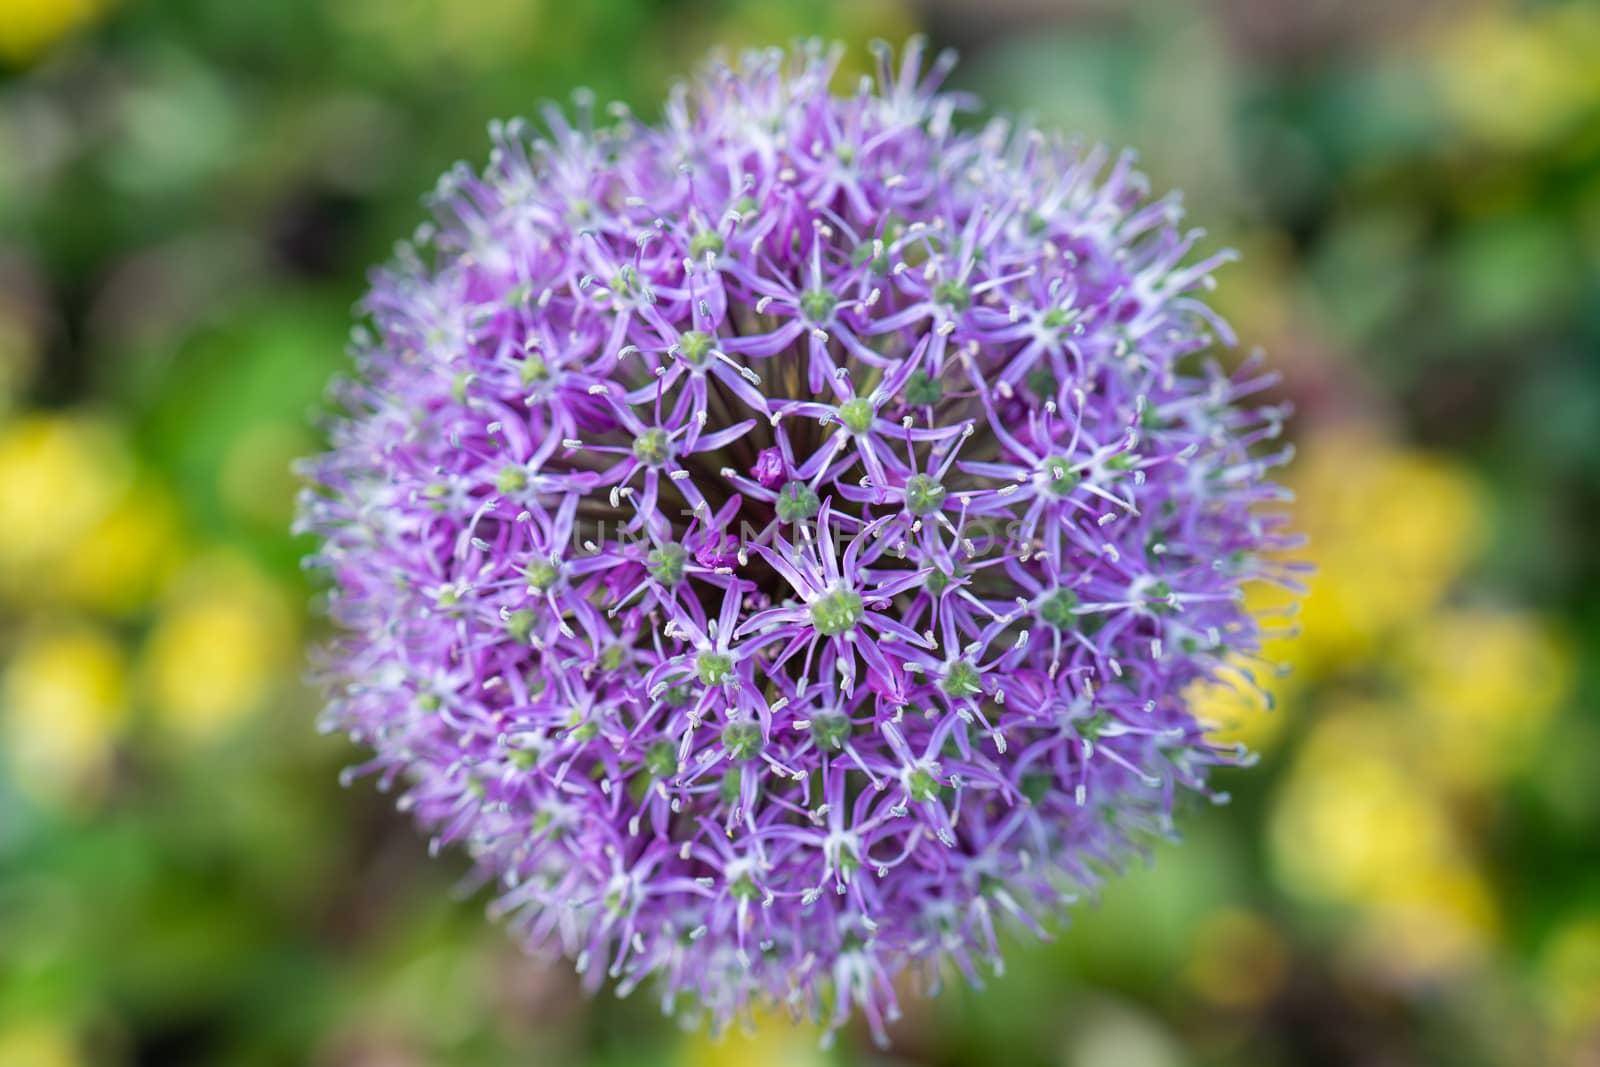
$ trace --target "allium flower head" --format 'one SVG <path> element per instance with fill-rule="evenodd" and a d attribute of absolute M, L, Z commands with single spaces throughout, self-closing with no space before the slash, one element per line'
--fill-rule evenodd
<path fill-rule="evenodd" d="M 1198 259 L 1174 198 L 1153 199 L 1130 159 L 998 119 L 969 130 L 954 123 L 971 102 L 937 88 L 951 63 L 912 46 L 836 96 L 836 51 L 758 52 L 673 91 L 659 126 L 579 103 L 575 120 L 551 110 L 544 135 L 496 124 L 487 167 L 448 173 L 434 198 L 435 218 L 374 282 L 329 452 L 310 465 L 301 525 L 318 534 L 342 641 L 328 650 L 329 725 L 376 751 L 362 769 L 406 785 L 402 803 L 444 844 L 460 842 L 499 887 L 495 908 L 527 943 L 566 953 L 591 985 L 655 980 L 667 1010 L 727 1021 L 775 1003 L 837 1027 L 859 1008 L 877 1035 L 895 1014 L 898 977 L 998 969 L 997 925 L 1041 926 L 1144 841 L 1167 833 L 1181 795 L 1208 797 L 1207 772 L 1241 755 L 1211 742 L 1181 691 L 1258 648 L 1259 626 L 1241 606 L 1241 583 L 1288 578 L 1269 558 L 1288 542 L 1267 477 L 1283 412 L 1247 401 L 1272 383 L 1253 359 L 1228 372 L 1204 354 L 1234 338 L 1200 298 L 1223 254 Z"/>

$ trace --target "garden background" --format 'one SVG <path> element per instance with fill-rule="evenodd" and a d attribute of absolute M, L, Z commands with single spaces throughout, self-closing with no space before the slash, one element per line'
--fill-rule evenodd
<path fill-rule="evenodd" d="M 0 0 L 0 1064 L 4 1067 L 328 1067 L 974 1065 L 1093 1067 L 1600 1064 L 1600 87 L 1600 4 L 1474 0 L 1159 3 L 1146 0 L 270 0 Z M 1185 837 L 1077 911 L 1051 944 L 1015 942 L 1003 977 L 909 1007 L 886 1054 L 851 1032 L 833 1052 L 781 1020 L 721 1044 L 673 1029 L 648 997 L 583 999 L 568 969 L 525 959 L 457 886 L 461 858 L 428 859 L 424 841 L 367 782 L 339 789 L 352 749 L 313 730 L 317 699 L 301 683 L 302 649 L 320 630 L 292 537 L 293 459 L 318 449 L 314 415 L 342 353 L 365 271 L 423 216 L 419 197 L 454 160 L 485 157 L 487 123 L 584 86 L 653 115 L 668 83 L 709 49 L 838 36 L 861 68 L 868 38 L 902 39 L 917 28 L 964 54 L 953 81 L 1002 108 L 1138 149 L 1158 188 L 1184 187 L 1192 219 L 1244 257 L 1221 273 L 1217 304 L 1286 374 L 1300 456 L 1290 474 L 1318 570 L 1270 712 L 1217 691 L 1194 694 L 1208 716 L 1263 754 L 1258 768 L 1228 774 L 1232 805 L 1188 814 Z"/>

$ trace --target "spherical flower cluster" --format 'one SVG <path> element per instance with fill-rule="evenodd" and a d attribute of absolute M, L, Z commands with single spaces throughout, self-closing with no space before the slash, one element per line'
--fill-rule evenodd
<path fill-rule="evenodd" d="M 1194 259 L 1175 198 L 1153 199 L 1130 160 L 997 119 L 967 130 L 954 122 L 971 101 L 938 89 L 950 63 L 913 45 L 845 94 L 835 94 L 837 53 L 816 46 L 748 56 L 673 91 L 660 126 L 579 105 L 575 122 L 551 111 L 544 136 L 497 125 L 487 168 L 450 172 L 435 195 L 436 217 L 374 282 L 328 453 L 309 464 L 300 525 L 318 535 L 341 640 L 327 650 L 328 724 L 376 752 L 357 772 L 404 783 L 403 803 L 444 845 L 459 841 L 498 887 L 495 908 L 527 943 L 568 954 L 593 986 L 609 974 L 623 993 L 653 976 L 668 1010 L 727 1021 L 776 1004 L 835 1028 L 859 1008 L 877 1035 L 895 1014 L 898 977 L 999 969 L 996 926 L 1009 921 L 1036 930 L 1170 822 L 1180 795 L 1208 796 L 1207 771 L 1241 754 L 1211 742 L 1181 692 L 1258 648 L 1260 627 L 1241 606 L 1241 583 L 1289 578 L 1274 556 L 1288 541 L 1268 470 L 1284 460 L 1280 409 L 1245 400 L 1273 383 L 1252 358 L 1227 371 L 1203 353 L 1233 337 L 1199 297 L 1223 255 Z"/>

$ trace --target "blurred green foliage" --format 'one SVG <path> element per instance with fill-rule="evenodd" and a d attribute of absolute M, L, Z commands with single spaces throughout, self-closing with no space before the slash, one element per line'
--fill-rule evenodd
<path fill-rule="evenodd" d="M 1600 1063 L 1600 551 L 1600 6 L 1586 2 L 1296 5 L 1240 0 L 1200 5 L 857 0 L 364 0 L 231 3 L 224 0 L 11 0 L 0 6 L 0 904 L 0 1066 L 94 1065 L 893 1064 L 1223 1065 Z M 1262 766 L 1230 777 L 1234 805 L 1189 813 L 1187 841 L 1116 883 L 1049 944 L 1016 943 L 1005 976 L 908 1007 L 889 1054 L 853 1038 L 824 1053 L 811 1032 L 776 1020 L 723 1044 L 676 1032 L 647 1000 L 583 999 L 565 968 L 525 959 L 482 914 L 482 892 L 453 893 L 461 859 L 432 860 L 390 799 L 336 783 L 353 750 L 312 730 L 316 699 L 299 681 L 305 641 L 319 629 L 290 535 L 293 458 L 316 449 L 318 398 L 338 371 L 365 269 L 420 220 L 419 196 L 453 160 L 483 157 L 485 123 L 585 87 L 649 115 L 668 83 L 711 47 L 782 43 L 796 35 L 899 39 L 918 24 L 967 55 L 955 81 L 1003 107 L 1141 151 L 1158 187 L 1183 186 L 1193 215 L 1246 257 L 1222 276 L 1218 304 L 1286 373 L 1304 456 L 1292 475 L 1319 569 L 1267 712 L 1216 690 L 1194 695 L 1219 728 L 1263 752 Z"/>

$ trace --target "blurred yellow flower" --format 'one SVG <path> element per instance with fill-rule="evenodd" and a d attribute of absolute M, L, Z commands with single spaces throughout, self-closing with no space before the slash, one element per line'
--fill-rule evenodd
<path fill-rule="evenodd" d="M 702 1031 L 686 1035 L 679 1056 L 679 1067 L 748 1067 L 759 1064 L 763 1067 L 824 1067 L 832 1061 L 820 1046 L 821 1036 L 818 1027 L 808 1024 L 798 1024 L 781 1015 L 762 1014 L 749 1031 L 735 1030 L 717 1039 Z"/>
<path fill-rule="evenodd" d="M 1353 908 L 1356 937 L 1350 951 L 1364 970 L 1396 985 L 1426 982 L 1466 972 L 1486 959 L 1499 925 L 1493 893 L 1476 866 L 1467 839 L 1432 780 L 1418 767 L 1414 752 L 1437 742 L 1410 734 L 1415 725 L 1406 707 L 1346 700 L 1329 709 L 1300 750 L 1274 807 L 1268 831 L 1276 873 L 1288 890 L 1306 900 Z"/>
<path fill-rule="evenodd" d="M 123 614 L 147 607 L 171 576 L 181 558 L 181 517 L 171 494 L 157 484 L 143 483 L 134 486 L 92 527 L 84 531 L 60 566 L 51 583 L 62 595 L 78 605 L 113 614 Z"/>
<path fill-rule="evenodd" d="M 197 559 L 177 578 L 147 644 L 143 666 L 148 697 L 158 722 L 196 742 L 221 734 L 261 705 L 291 667 L 295 644 L 294 619 L 282 592 L 241 556 L 220 552 Z"/>
<path fill-rule="evenodd" d="M 27 634 L 5 670 L 4 688 L 5 751 L 20 787 L 41 801 L 58 803 L 92 796 L 102 781 L 127 710 L 126 662 L 121 647 L 110 635 L 86 625 Z"/>
<path fill-rule="evenodd" d="M 1390 449 L 1360 431 L 1343 430 L 1312 437 L 1303 450 L 1292 481 L 1300 497 L 1295 521 L 1310 538 L 1309 557 L 1317 566 L 1300 612 L 1303 635 L 1295 647 L 1297 657 L 1316 672 L 1368 654 L 1394 627 L 1427 611 L 1480 549 L 1486 521 L 1477 485 L 1461 467 L 1422 453 Z"/>
<path fill-rule="evenodd" d="M 108 515 L 126 489 L 133 471 L 122 439 L 111 426 L 91 416 L 35 414 L 0 427 L 0 595 L 23 601 L 36 601 L 53 592 L 51 582 L 87 532 Z"/>
<path fill-rule="evenodd" d="M 1276 706 L 1278 680 L 1271 667 L 1241 658 L 1234 658 L 1222 669 L 1216 679 L 1194 683 L 1185 692 L 1184 697 L 1194 715 L 1210 728 L 1209 736 L 1223 744 L 1242 743 L 1253 751 L 1260 752 L 1270 749 L 1283 730 L 1284 717 Z"/>
<path fill-rule="evenodd" d="M 1301 747 L 1272 813 L 1268 836 L 1277 875 L 1286 887 L 1302 897 L 1336 903 L 1355 904 L 1404 898 L 1418 879 L 1441 870 L 1456 869 L 1465 859 L 1447 811 L 1407 762 L 1394 731 L 1401 709 L 1351 703 L 1328 712 Z"/>
<path fill-rule="evenodd" d="M 1259 1006 L 1278 992 L 1288 972 L 1288 951 L 1282 936 L 1266 919 L 1248 912 L 1230 909 L 1220 911 L 1206 918 L 1197 931 L 1194 946 L 1183 973 L 1184 981 L 1209 1003 L 1228 1008 L 1245 1008 Z"/>
<path fill-rule="evenodd" d="M 1471 971 L 1492 952 L 1498 925 L 1496 900 L 1473 852 L 1471 830 L 1450 806 L 1456 794 L 1496 785 L 1530 764 L 1557 709 L 1572 689 L 1575 669 L 1567 642 L 1536 619 L 1506 610 L 1441 608 L 1445 594 L 1481 549 L 1487 520 L 1480 489 L 1464 469 L 1434 456 L 1388 446 L 1371 433 L 1349 428 L 1313 434 L 1292 477 L 1300 497 L 1297 521 L 1310 537 L 1310 557 L 1317 567 L 1300 614 L 1302 640 L 1273 648 L 1300 668 L 1290 678 L 1358 678 L 1390 688 L 1386 699 L 1327 695 L 1276 796 L 1267 833 L 1276 878 L 1293 894 L 1309 902 L 1348 909 L 1354 935 L 1349 950 L 1362 969 L 1392 984 L 1427 982 Z M 1234 715 L 1243 725 L 1222 736 L 1247 740 L 1271 716 L 1235 707 Z M 1273 684 L 1280 702 L 1292 705 L 1280 681 Z M 1225 697 L 1203 692 L 1200 707 Z"/>
<path fill-rule="evenodd" d="M 0 1029 L 0 1064 L 17 1067 L 77 1067 L 85 1062 L 78 1052 L 75 1040 L 65 1028 L 52 1022 L 28 1021 Z"/>
<path fill-rule="evenodd" d="M 1422 619 L 1400 644 L 1399 665 L 1413 696 L 1408 702 L 1420 736 L 1416 748 L 1420 760 L 1445 784 L 1460 788 L 1489 786 L 1525 768 L 1534 755 L 1543 731 L 1572 685 L 1574 667 L 1568 647 L 1539 622 L 1517 612 L 1451 611 Z"/>
<path fill-rule="evenodd" d="M 119 615 L 145 607 L 159 591 L 178 558 L 181 529 L 177 505 L 166 488 L 138 475 L 122 435 L 113 426 L 90 415 L 30 415 L 0 429 L 0 596 L 26 606 L 67 603 Z"/>
<path fill-rule="evenodd" d="M 58 42 L 100 17 L 110 5 L 104 0 L 7 0 L 0 7 L 0 62 L 14 66 L 24 66 L 37 59 Z"/>
<path fill-rule="evenodd" d="M 1453 17 L 1440 36 L 1434 64 L 1436 80 L 1446 107 L 1468 131 L 1498 146 L 1515 149 L 1541 144 L 1563 134 L 1600 103 L 1600 11 L 1590 4 L 1571 2 L 1524 13 L 1483 10 L 1463 18 Z"/>
<path fill-rule="evenodd" d="M 1478 871 L 1459 865 L 1418 870 L 1382 901 L 1362 912 L 1352 952 L 1365 970 L 1394 985 L 1419 985 L 1465 973 L 1484 964 L 1498 929 L 1497 910 L 1492 891 Z"/>

